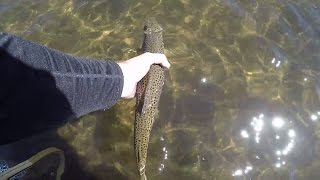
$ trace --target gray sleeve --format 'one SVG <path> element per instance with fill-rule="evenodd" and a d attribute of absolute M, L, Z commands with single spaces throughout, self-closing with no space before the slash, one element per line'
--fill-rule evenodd
<path fill-rule="evenodd" d="M 29 66 L 38 70 L 43 70 L 49 72 L 54 78 L 56 83 L 56 87 L 66 96 L 71 106 L 73 111 L 76 115 L 78 117 L 93 111 L 109 108 L 117 102 L 120 98 L 123 86 L 123 77 L 121 69 L 115 62 L 73 57 L 57 51 L 20 38 L 6 33 L 0 33 L 0 47 L 17 59 Z"/>
<path fill-rule="evenodd" d="M 21 124 L 21 121 L 36 123 L 37 127 L 31 127 L 38 131 L 52 127 L 56 127 L 64 122 L 97 110 L 106 109 L 112 106 L 120 99 L 123 86 L 123 74 L 118 64 L 112 61 L 107 61 L 73 57 L 63 53 L 26 40 L 10 34 L 0 32 L 0 79 L 1 83 L 0 94 L 0 122 L 5 125 L 9 126 L 28 124 L 25 122 Z M 31 114 L 33 112 L 43 114 L 42 116 Z M 54 115 L 58 113 L 62 115 Z M 33 108 L 28 106 L 34 106 Z"/>

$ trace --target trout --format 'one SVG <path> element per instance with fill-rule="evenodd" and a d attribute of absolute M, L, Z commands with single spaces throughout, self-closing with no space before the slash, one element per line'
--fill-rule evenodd
<path fill-rule="evenodd" d="M 151 65 L 149 72 L 138 82 L 136 92 L 136 109 L 135 114 L 134 137 L 134 145 L 136 157 L 137 165 L 141 180 L 147 180 L 146 173 L 146 163 L 149 138 L 154 121 L 156 115 L 158 111 L 158 104 L 159 102 L 163 84 L 164 84 L 164 69 L 159 65 L 153 64 L 155 65 Z M 164 45 L 162 35 L 162 29 L 157 22 L 155 18 L 150 18 L 145 22 L 144 29 L 144 37 L 142 45 L 142 52 L 160 53 L 164 53 Z"/>

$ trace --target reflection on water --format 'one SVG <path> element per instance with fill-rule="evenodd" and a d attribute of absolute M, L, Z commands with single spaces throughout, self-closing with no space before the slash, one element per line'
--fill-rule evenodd
<path fill-rule="evenodd" d="M 169 1 L 89 0 L 50 1 L 38 0 L 16 1 L 0 0 L 0 30 L 10 32 L 77 56 L 88 56 L 101 59 L 108 58 L 120 60 L 135 56 L 142 39 L 142 24 L 147 16 L 155 16 L 164 29 L 165 52 L 173 66 L 168 73 L 160 104 L 160 116 L 155 123 L 149 147 L 147 173 L 150 179 L 303 179 L 314 179 L 320 176 L 319 171 L 319 132 L 320 103 L 319 99 L 320 55 L 320 3 L 312 0 L 299 1 L 281 0 L 273 1 L 253 0 L 247 1 L 225 0 L 173 0 Z M 87 115 L 80 120 L 59 129 L 58 133 L 74 150 L 82 167 L 96 179 L 136 179 L 137 175 L 133 150 L 133 117 L 134 101 L 121 101 L 112 109 Z"/>

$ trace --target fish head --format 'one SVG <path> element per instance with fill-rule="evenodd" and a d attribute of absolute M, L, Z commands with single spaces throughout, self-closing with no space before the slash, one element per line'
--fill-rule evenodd
<path fill-rule="evenodd" d="M 146 20 L 148 21 L 145 22 L 144 29 L 144 33 L 147 34 L 151 34 L 161 32 L 163 30 L 161 26 L 158 23 L 155 17 L 152 17 Z"/>

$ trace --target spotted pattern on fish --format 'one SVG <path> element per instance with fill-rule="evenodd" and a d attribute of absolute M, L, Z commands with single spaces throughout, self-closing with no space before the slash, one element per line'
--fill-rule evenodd
<path fill-rule="evenodd" d="M 151 65 L 150 69 L 146 76 L 138 83 L 136 93 L 136 108 L 135 117 L 134 138 L 134 142 L 137 165 L 141 180 L 147 180 L 146 173 L 146 163 L 148 146 L 150 133 L 152 128 L 157 111 L 163 84 L 164 84 L 164 72 L 163 68 L 159 65 Z M 164 45 L 162 35 L 162 29 L 157 22 L 155 18 L 151 18 L 146 21 L 144 28 L 144 40 L 142 46 L 143 52 L 164 53 Z"/>

